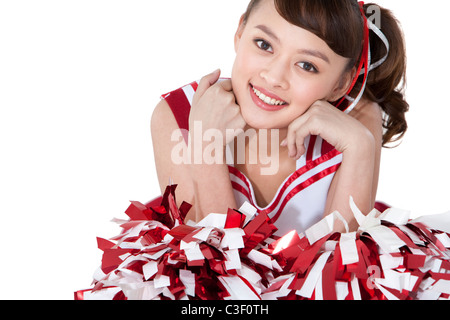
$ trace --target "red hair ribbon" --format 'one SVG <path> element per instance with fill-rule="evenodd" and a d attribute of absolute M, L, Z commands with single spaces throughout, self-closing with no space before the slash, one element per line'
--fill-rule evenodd
<path fill-rule="evenodd" d="M 364 65 L 364 76 L 363 85 L 360 92 L 357 96 L 362 96 L 362 92 L 364 91 L 367 80 L 368 75 L 370 66 L 370 54 L 369 31 L 369 26 L 367 18 L 365 14 L 364 7 L 364 2 L 360 0 L 359 4 L 364 23 L 364 33 L 363 48 L 361 58 L 357 70 L 356 75 L 348 91 L 344 97 L 336 104 L 336 107 L 347 113 L 351 111 L 357 103 L 353 103 L 353 104 L 344 108 L 340 108 L 344 101 L 354 88 L 359 77 L 360 76 Z"/>

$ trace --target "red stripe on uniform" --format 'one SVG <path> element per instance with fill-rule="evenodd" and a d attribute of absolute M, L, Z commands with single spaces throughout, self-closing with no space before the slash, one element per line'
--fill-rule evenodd
<path fill-rule="evenodd" d="M 283 202 L 275 215 L 271 220 L 271 223 L 275 223 L 278 219 L 287 203 L 297 194 L 313 184 L 330 175 L 336 172 L 339 168 L 341 164 L 338 164 L 322 171 L 304 182 L 300 184 L 291 191 L 289 193 L 284 199 Z M 262 211 L 267 214 L 266 210 Z"/>
<path fill-rule="evenodd" d="M 189 130 L 189 117 L 191 106 L 183 90 L 180 88 L 163 97 L 167 102 L 173 113 L 180 129 Z"/>
<path fill-rule="evenodd" d="M 290 177 L 284 184 L 272 205 L 268 208 L 263 210 L 268 214 L 274 210 L 278 205 L 286 189 L 300 177 L 309 171 L 313 170 L 313 169 L 327 161 L 341 154 L 335 149 L 327 154 L 313 161 L 308 162 L 306 165 L 299 169 L 293 174 Z M 251 193 L 251 188 L 248 179 L 237 169 L 229 165 L 229 172 L 237 177 L 243 181 L 246 185 L 251 194 L 247 197 L 252 203 L 253 197 Z"/>
<path fill-rule="evenodd" d="M 233 189 L 239 192 L 240 192 L 248 199 L 252 202 L 253 202 L 251 197 L 249 193 L 243 186 L 238 183 L 234 181 L 231 181 L 231 182 Z"/>
<path fill-rule="evenodd" d="M 174 115 L 178 125 L 180 129 L 189 130 L 189 116 L 191 108 L 191 105 L 183 89 L 188 86 L 191 86 L 195 92 L 198 87 L 198 82 L 193 82 L 188 85 L 161 96 L 163 99 L 167 101 Z"/>
<path fill-rule="evenodd" d="M 308 162 L 313 160 L 313 156 L 316 142 L 317 138 L 315 135 L 310 137 L 310 140 L 306 156 L 306 161 Z"/>

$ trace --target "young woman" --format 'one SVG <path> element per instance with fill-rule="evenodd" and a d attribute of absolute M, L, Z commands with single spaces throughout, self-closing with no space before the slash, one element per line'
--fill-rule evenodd
<path fill-rule="evenodd" d="M 350 203 L 351 196 L 362 211 L 367 213 L 375 206 L 381 147 L 401 137 L 406 131 L 405 112 L 409 109 L 399 88 L 405 76 L 405 55 L 402 34 L 390 11 L 351 0 L 252 0 L 240 21 L 235 37 L 236 58 L 231 79 L 221 79 L 219 70 L 204 77 L 199 83 L 195 82 L 164 95 L 154 112 L 152 126 L 157 168 L 162 190 L 170 183 L 178 184 L 176 199 L 194 204 L 187 218 L 193 220 L 205 219 L 196 225 L 186 224 L 180 218 L 190 206 L 175 207 L 172 185 L 161 201 L 144 205 L 134 201 L 126 212 L 130 221 L 120 221 L 122 233 L 110 241 L 98 239 L 99 246 L 104 252 L 101 269 L 96 273 L 94 289 L 75 293 L 77 298 L 108 299 L 162 299 L 239 300 L 310 299 L 325 300 L 448 299 L 450 290 L 448 282 L 449 231 L 438 231 L 450 220 L 447 214 L 410 222 L 406 212 L 391 209 L 382 218 L 371 215 L 367 221 Z M 357 232 L 342 233 L 322 229 L 323 224 L 312 225 L 336 210 L 348 221 L 334 227 L 339 232 L 346 224 L 356 230 L 352 208 L 361 225 Z M 242 215 L 228 208 L 238 209 L 247 201 L 260 213 L 246 224 Z M 367 19 L 366 14 L 379 11 L 374 21 Z M 241 209 L 245 215 L 251 208 L 247 206 Z"/>
<path fill-rule="evenodd" d="M 352 0 L 252 0 L 239 23 L 235 38 L 236 57 L 231 79 L 221 79 L 218 70 L 187 86 L 164 95 L 152 116 L 152 133 L 157 170 L 161 188 L 165 189 L 169 181 L 178 184 L 177 199 L 194 205 L 187 218 L 197 221 L 213 212 L 226 213 L 228 208 L 238 208 L 245 202 L 251 203 L 258 211 L 267 213 L 279 230 L 280 235 L 294 229 L 301 232 L 336 210 L 342 214 L 352 228 L 356 227 L 349 205 L 349 200 L 352 196 L 360 210 L 367 213 L 375 206 L 381 150 L 384 145 L 401 137 L 407 129 L 404 113 L 409 109 L 399 86 L 404 84 L 406 61 L 403 37 L 397 22 L 388 10 L 376 7 L 380 12 L 379 29 L 367 18 L 369 6 Z M 208 147 L 208 142 L 193 134 L 193 130 L 199 123 L 203 132 L 214 130 L 223 136 L 221 160 L 211 164 L 191 158 L 182 164 L 173 161 L 173 151 L 180 142 L 173 139 L 173 133 L 179 129 L 189 130 L 185 143 L 191 148 L 199 146 L 201 155 Z M 262 173 L 267 164 L 254 140 L 269 151 L 269 156 L 277 159 L 277 169 L 269 175 Z M 245 140 L 245 149 L 237 150 L 239 136 L 251 130 L 256 133 Z M 234 163 L 230 165 L 225 156 L 234 150 Z"/>

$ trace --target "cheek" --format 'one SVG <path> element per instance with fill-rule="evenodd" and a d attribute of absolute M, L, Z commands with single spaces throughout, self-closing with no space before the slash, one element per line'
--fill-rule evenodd
<path fill-rule="evenodd" d="M 234 92 L 238 101 L 242 103 L 246 101 L 245 98 L 249 98 L 248 92 L 249 88 L 248 84 L 257 74 L 258 70 L 258 66 L 254 59 L 252 59 L 250 55 L 240 54 L 238 53 L 234 62 L 231 78 Z"/>
<path fill-rule="evenodd" d="M 296 108 L 300 112 L 304 113 L 313 103 L 326 97 L 326 90 L 324 90 L 323 84 L 319 84 L 318 82 L 304 81 L 305 82 L 292 84 L 291 90 L 292 94 L 292 103 Z"/>
<path fill-rule="evenodd" d="M 250 54 L 245 54 L 245 49 L 241 49 L 241 50 L 237 52 L 234 63 L 232 73 L 232 77 L 239 81 L 248 81 L 248 76 L 257 72 L 258 63 L 256 58 Z"/>

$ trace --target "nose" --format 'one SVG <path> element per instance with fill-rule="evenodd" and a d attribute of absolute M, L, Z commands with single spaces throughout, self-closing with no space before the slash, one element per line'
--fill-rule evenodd
<path fill-rule="evenodd" d="M 289 68 L 289 64 L 281 58 L 274 58 L 271 62 L 265 65 L 262 69 L 260 73 L 261 78 L 262 78 L 271 86 L 275 88 L 288 89 L 289 85 L 288 76 Z"/>

